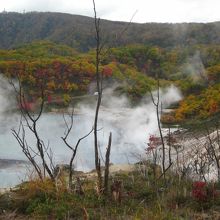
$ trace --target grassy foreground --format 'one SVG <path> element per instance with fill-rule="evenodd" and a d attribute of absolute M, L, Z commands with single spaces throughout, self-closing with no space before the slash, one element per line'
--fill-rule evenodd
<path fill-rule="evenodd" d="M 202 219 L 220 219 L 220 199 L 217 188 L 214 184 L 210 185 L 202 182 L 193 182 L 189 179 L 179 179 L 176 175 L 170 172 L 167 175 L 166 187 L 162 179 L 153 178 L 151 171 L 147 172 L 143 172 L 143 167 L 136 165 L 135 169 L 131 171 L 122 171 L 111 174 L 109 194 L 106 196 L 97 194 L 95 189 L 96 181 L 95 175 L 80 174 L 75 182 L 75 190 L 68 190 L 66 181 L 64 175 L 55 183 L 48 179 L 41 181 L 37 179 L 31 180 L 16 187 L 8 192 L 1 194 L 0 199 L 0 219 L 94 219 L 145 219 L 153 220 Z M 114 190 L 118 193 L 115 197 Z M 114 188 L 118 185 L 118 189 Z"/>

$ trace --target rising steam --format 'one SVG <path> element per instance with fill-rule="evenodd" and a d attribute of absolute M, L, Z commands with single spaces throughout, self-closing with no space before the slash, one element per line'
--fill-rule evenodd
<path fill-rule="evenodd" d="M 103 100 L 99 116 L 99 139 L 100 151 L 104 157 L 104 154 L 107 144 L 109 132 L 112 132 L 113 137 L 111 157 L 111 163 L 125 163 L 137 161 L 133 154 L 143 154 L 150 134 L 154 134 L 158 133 L 157 121 L 155 111 L 155 107 L 152 103 L 151 99 L 147 96 L 143 99 L 142 104 L 135 106 L 131 108 L 129 101 L 125 96 L 115 97 L 111 89 L 104 90 Z M 62 114 L 58 114 L 44 113 L 39 122 L 39 134 L 44 138 L 45 143 L 49 143 L 53 152 L 55 164 L 60 163 L 69 163 L 70 156 L 71 152 L 69 150 L 64 144 L 61 139 L 65 130 L 65 125 Z M 92 127 L 94 122 L 95 106 L 95 100 L 89 104 L 84 102 L 80 103 L 76 109 L 76 113 L 74 117 L 74 123 L 73 130 L 70 136 L 69 141 L 73 144 L 75 144 L 79 138 L 85 135 Z M 0 132 L 0 142 L 1 146 L 0 151 L 1 158 L 20 159 L 25 159 L 24 155 L 12 135 L 10 129 L 14 127 L 18 126 L 17 116 L 13 116 L 17 120 L 12 120 L 7 127 L 4 132 Z M 93 135 L 90 135 L 87 139 L 83 140 L 78 151 L 75 165 L 76 169 L 87 171 L 94 168 L 94 144 Z M 165 108 L 172 103 L 181 100 L 181 95 L 178 89 L 173 86 L 169 86 L 171 87 L 161 90 L 161 100 Z M 7 95 L 11 93 L 10 89 L 5 87 L 6 82 L 1 83 L 0 92 L 1 90 L 0 100 L 2 108 L 0 112 L 0 117 L 2 121 L 5 116 L 5 110 L 13 105 Z M 31 136 L 27 136 L 27 141 L 34 146 Z M 5 175 L 2 170 L 0 174 Z M 4 92 L 6 91 L 10 91 L 9 93 Z"/>

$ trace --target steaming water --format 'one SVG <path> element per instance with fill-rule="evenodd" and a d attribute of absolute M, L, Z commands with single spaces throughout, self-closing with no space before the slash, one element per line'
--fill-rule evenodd
<path fill-rule="evenodd" d="M 108 121 L 104 123 L 101 119 L 100 124 L 100 129 L 99 133 L 100 147 L 101 152 L 103 152 L 107 145 L 109 131 L 112 131 L 113 138 L 112 149 L 111 162 L 116 163 L 125 163 L 132 162 L 136 159 L 131 156 L 132 152 L 135 153 L 143 151 L 145 143 L 144 142 L 140 145 L 134 146 L 133 142 L 129 142 L 131 138 L 124 142 L 124 137 L 122 135 L 123 130 L 120 126 L 120 124 L 116 125 L 116 120 L 112 122 Z M 39 123 L 39 132 L 46 144 L 49 142 L 49 145 L 53 151 L 54 161 L 55 164 L 68 163 L 72 152 L 66 147 L 61 139 L 65 130 L 65 126 L 62 114 L 44 114 Z M 2 159 L 13 159 L 26 160 L 26 159 L 10 130 L 10 126 L 4 126 L 5 130 L 1 130 L 0 137 L 0 154 Z M 94 168 L 93 134 L 82 141 L 79 147 L 77 154 L 76 163 L 75 162 L 76 169 L 87 171 Z M 19 166 L 13 166 L 5 169 L 0 169 L 0 187 L 5 187 L 13 185 L 26 178 L 25 171 L 28 167 L 20 164 Z M 76 115 L 74 118 L 74 125 L 73 130 L 68 141 L 74 145 L 78 139 L 90 131 L 93 122 L 92 117 L 84 115 Z M 27 142 L 32 144 L 30 146 L 34 146 L 33 138 L 28 132 L 27 137 Z"/>
<path fill-rule="evenodd" d="M 140 115 L 140 120 L 135 122 L 129 109 L 124 109 L 124 114 L 121 112 L 111 112 L 104 110 L 102 110 L 103 115 L 99 123 L 100 132 L 99 130 L 100 149 L 104 158 L 104 152 L 107 145 L 108 137 L 110 131 L 112 132 L 113 138 L 111 156 L 111 162 L 115 164 L 133 162 L 138 159 L 132 154 L 143 153 L 146 143 L 147 137 L 147 124 L 145 118 L 146 114 Z M 54 162 L 55 164 L 68 163 L 72 152 L 66 147 L 61 139 L 65 130 L 65 125 L 62 114 L 44 114 L 39 123 L 39 132 L 46 144 L 48 143 L 53 152 Z M 18 126 L 18 116 L 12 116 L 16 118 L 13 125 L 5 124 L 4 129 L 0 129 L 0 151 L 1 159 L 13 159 L 26 160 L 26 159 L 19 146 L 16 140 L 13 136 L 10 129 Z M 94 168 L 93 134 L 82 141 L 79 147 L 75 164 L 76 169 L 86 171 Z M 18 166 L 13 166 L 9 168 L 0 169 L 0 187 L 7 187 L 15 184 L 26 178 L 25 171 L 28 167 L 20 165 Z M 88 133 L 92 127 L 93 121 L 93 117 L 89 115 L 74 115 L 74 124 L 72 132 L 68 141 L 74 145 L 78 139 Z M 34 147 L 34 138 L 27 132 L 27 141 Z M 127 130 L 130 125 L 130 123 L 134 124 Z M 115 119 L 111 120 L 113 116 Z M 105 122 L 103 119 L 105 117 Z"/>
<path fill-rule="evenodd" d="M 108 96 L 108 99 L 103 98 L 104 107 L 102 106 L 99 117 L 99 139 L 100 151 L 103 157 L 108 141 L 109 132 L 112 132 L 113 137 L 111 155 L 111 162 L 115 164 L 132 163 L 140 159 L 136 156 L 143 154 L 150 134 L 154 134 L 158 133 L 157 123 L 155 109 L 151 101 L 146 101 L 141 105 L 134 108 L 129 108 L 128 100 L 124 97 L 116 97 Z M 47 146 L 48 143 L 53 153 L 54 164 L 68 164 L 71 156 L 71 151 L 66 147 L 61 138 L 63 136 L 66 129 L 62 114 L 54 114 L 43 114 L 39 122 L 38 127 L 39 133 Z M 19 124 L 19 115 L 6 115 L 0 112 L 0 119 L 1 123 L 0 130 L 0 159 L 13 159 L 26 160 L 26 159 L 14 137 L 11 132 L 12 127 L 17 129 Z M 79 114 L 74 115 L 74 125 L 68 140 L 73 146 L 76 144 L 77 140 L 89 132 L 92 127 L 94 119 L 94 106 L 82 105 L 79 106 Z M 80 144 L 74 166 L 78 170 L 88 171 L 94 168 L 94 144 L 93 133 L 88 138 L 84 139 Z M 31 175 L 30 167 L 21 164 L 7 168 L 0 168 L 0 188 L 15 185 Z M 174 101 L 180 100 L 181 96 L 175 87 L 171 87 L 163 93 L 162 101 L 168 105 Z M 32 135 L 27 131 L 26 141 L 34 148 L 35 146 L 34 139 Z M 0 103 L 8 100 L 4 100 L 0 95 Z"/>

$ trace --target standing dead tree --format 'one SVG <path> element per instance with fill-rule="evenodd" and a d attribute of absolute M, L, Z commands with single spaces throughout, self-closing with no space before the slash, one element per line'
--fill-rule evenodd
<path fill-rule="evenodd" d="M 97 14 L 96 9 L 95 0 L 93 0 L 94 19 L 95 25 L 95 30 L 96 50 L 95 66 L 96 68 L 96 86 L 98 95 L 97 97 L 97 101 L 95 113 L 94 126 L 94 140 L 95 160 L 95 166 L 97 174 L 97 188 L 98 194 L 103 193 L 101 192 L 106 192 L 109 190 L 107 189 L 108 185 L 109 166 L 110 156 L 112 135 L 110 132 L 109 139 L 106 154 L 105 171 L 105 175 L 104 186 L 103 184 L 101 166 L 98 137 L 98 121 L 100 108 L 102 100 L 103 88 L 103 74 L 100 70 L 101 60 L 102 51 L 105 44 L 101 44 L 100 29 L 100 18 L 97 18 Z"/>
<path fill-rule="evenodd" d="M 109 176 L 109 172 L 110 158 L 111 145 L 112 141 L 112 133 L 110 132 L 108 143 L 107 150 L 106 148 L 105 162 L 105 166 L 104 181 L 104 192 L 106 196 L 108 193 Z"/>
<path fill-rule="evenodd" d="M 10 82 L 14 89 L 15 90 L 18 106 L 21 114 L 20 125 L 18 130 L 12 129 L 12 133 L 14 137 L 15 137 L 23 152 L 27 158 L 33 166 L 40 179 L 42 180 L 48 175 L 54 182 L 54 169 L 52 152 L 49 148 L 49 144 L 46 146 L 44 142 L 41 138 L 39 134 L 38 123 L 42 115 L 43 110 L 45 101 L 45 93 L 44 86 L 45 85 L 41 84 L 40 89 L 40 94 L 38 100 L 39 101 L 38 106 L 38 111 L 31 112 L 24 90 L 26 89 L 19 77 L 17 77 L 18 84 L 18 88 L 12 80 Z M 35 146 L 30 145 L 27 140 L 26 133 L 27 133 L 26 129 L 27 127 L 32 136 L 35 142 Z"/>
<path fill-rule="evenodd" d="M 101 58 L 100 58 L 102 50 L 100 40 L 100 18 L 97 18 L 96 8 L 95 3 L 95 1 L 93 0 L 94 11 L 95 19 L 95 26 L 96 38 L 95 36 L 96 42 L 96 60 L 95 64 L 96 66 L 96 84 L 98 95 L 95 113 L 94 128 L 94 140 L 95 160 L 95 165 L 98 178 L 98 184 L 97 182 L 98 191 L 101 192 L 102 188 L 102 182 L 101 165 L 101 161 L 99 156 L 98 135 L 98 121 L 100 105 L 101 105 L 102 95 L 103 90 L 102 85 L 102 80 L 103 80 L 102 76 L 100 72 L 100 62 Z"/>
<path fill-rule="evenodd" d="M 70 121 L 70 123 L 68 123 L 64 115 L 63 116 L 66 127 L 65 137 L 61 137 L 67 147 L 72 151 L 72 155 L 69 164 L 69 189 L 72 190 L 73 188 L 72 182 L 73 176 L 73 163 L 76 156 L 77 151 L 80 143 L 83 139 L 87 138 L 93 131 L 93 128 L 85 135 L 82 137 L 78 139 L 78 140 L 74 147 L 70 144 L 69 144 L 68 140 L 67 140 L 71 131 L 73 127 L 73 119 L 74 117 L 73 112 L 69 115 Z"/>
<path fill-rule="evenodd" d="M 219 127 L 217 123 L 216 123 L 214 131 L 210 131 L 210 130 L 207 125 L 205 126 L 206 132 L 206 137 L 205 146 L 204 146 L 207 152 L 207 154 L 211 161 L 214 167 L 216 167 L 217 173 L 217 178 L 219 183 L 220 181 L 220 140 Z"/>
<path fill-rule="evenodd" d="M 97 187 L 98 193 L 102 193 L 107 194 L 108 188 L 109 166 L 110 160 L 110 156 L 112 140 L 112 133 L 110 132 L 108 140 L 108 144 L 106 149 L 105 160 L 105 168 L 104 181 L 102 181 L 101 160 L 100 161 L 101 156 L 99 151 L 98 132 L 98 126 L 99 112 L 102 100 L 103 88 L 103 72 L 99 70 L 102 62 L 102 59 L 111 53 L 110 48 L 111 47 L 106 47 L 107 41 L 102 39 L 101 38 L 100 18 L 97 17 L 97 14 L 95 0 L 92 0 L 93 4 L 94 17 L 95 33 L 96 48 L 95 59 L 95 68 L 97 95 L 98 93 L 95 112 L 94 127 L 94 140 L 95 162 L 95 166 L 98 178 Z M 119 33 L 115 35 L 115 41 L 121 39 L 123 35 L 123 34 L 128 28 L 131 23 L 133 18 L 135 15 L 137 11 L 136 11 L 131 18 L 130 22 Z"/>
<path fill-rule="evenodd" d="M 196 178 L 200 180 L 201 182 L 202 180 L 206 181 L 206 177 L 207 171 L 210 165 L 210 161 L 206 152 L 204 144 L 197 141 L 197 142 L 191 144 L 190 154 L 191 164 L 191 169 L 192 169 L 194 174 L 193 178 Z"/>
<path fill-rule="evenodd" d="M 168 144 L 168 154 L 169 164 L 172 164 L 172 158 L 171 154 L 172 146 L 174 145 L 175 141 L 174 137 L 173 137 L 170 129 L 170 125 L 168 128 L 168 129 L 167 146 Z"/>
<path fill-rule="evenodd" d="M 153 105 L 155 106 L 156 110 L 157 123 L 159 131 L 160 139 L 161 139 L 162 153 L 162 174 L 164 181 L 165 183 L 166 181 L 166 173 L 168 169 L 172 166 L 172 162 L 166 169 L 166 153 L 164 137 L 163 137 L 161 125 L 160 118 L 160 109 L 162 104 L 160 100 L 160 86 L 159 79 L 157 79 L 157 84 L 156 99 L 153 95 L 151 91 L 150 92 L 151 97 Z"/>

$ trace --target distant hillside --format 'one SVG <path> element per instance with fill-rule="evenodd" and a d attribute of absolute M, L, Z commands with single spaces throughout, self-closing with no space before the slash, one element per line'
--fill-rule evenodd
<path fill-rule="evenodd" d="M 49 40 L 58 43 L 66 44 L 82 51 L 86 51 L 95 46 L 94 34 L 93 18 L 83 16 L 58 13 L 41 13 L 35 12 L 22 14 L 10 12 L 11 13 L 0 13 L 0 48 L 8 49 L 16 47 L 24 43 L 32 42 L 34 40 Z M 117 22 L 102 20 L 102 30 L 104 34 L 108 39 L 110 44 L 114 46 L 124 45 L 136 43 L 155 45 L 162 47 L 166 47 L 181 46 L 199 44 L 220 44 L 220 22 L 208 23 L 209 24 L 195 23 L 170 24 L 166 23 L 162 24 L 158 23 L 152 23 L 140 24 L 134 23 L 130 24 L 125 33 L 115 41 L 115 36 L 120 36 L 120 32 L 129 24 L 125 22 Z"/>

